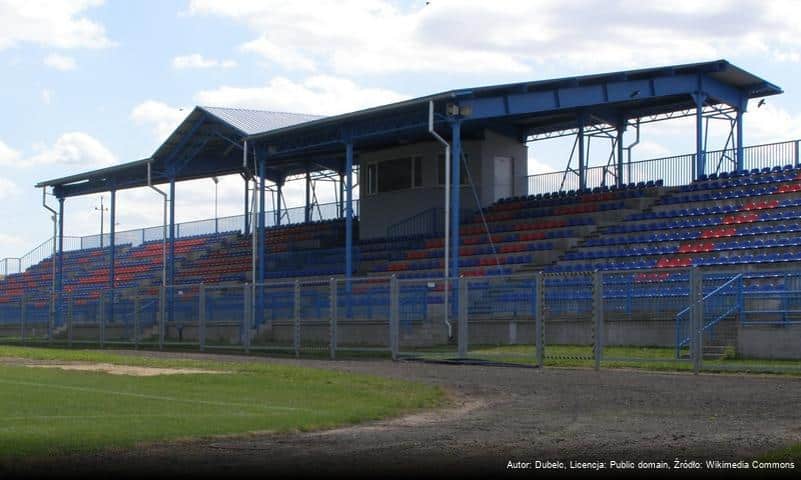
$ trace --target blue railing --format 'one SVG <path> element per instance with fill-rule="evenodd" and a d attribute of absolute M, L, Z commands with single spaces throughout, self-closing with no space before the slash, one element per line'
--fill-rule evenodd
<path fill-rule="evenodd" d="M 193 221 L 176 224 L 176 238 L 182 238 L 227 232 L 244 232 L 245 215 L 231 216 Z M 51 256 L 53 252 L 52 237 L 20 257 L 12 257 L 0 259 L 0 277 L 19 273 Z M 121 246 L 126 245 L 137 246 L 146 242 L 163 240 L 163 225 L 138 229 L 115 232 L 115 245 Z M 110 234 L 104 233 L 101 238 L 100 234 L 84 236 L 64 237 L 64 251 L 85 250 L 110 245 Z M 312 214 L 312 221 L 334 219 L 339 217 L 338 203 L 333 202 L 314 206 Z M 296 224 L 305 222 L 305 207 L 294 207 L 285 209 L 281 224 Z M 265 213 L 267 227 L 276 226 L 276 216 L 274 210 Z M 359 217 L 359 199 L 353 201 L 354 217 Z"/>
<path fill-rule="evenodd" d="M 740 272 L 702 297 L 696 305 L 691 305 L 680 311 L 676 316 L 675 326 L 676 336 L 676 358 L 679 358 L 681 349 L 689 344 L 694 333 L 690 316 L 694 306 L 702 309 L 702 325 L 701 330 L 705 332 L 712 332 L 715 326 L 724 319 L 738 312 L 742 306 L 740 300 L 743 287 L 743 274 Z M 712 317 L 708 322 L 707 316 Z M 733 302 L 731 296 L 735 297 Z"/>
<path fill-rule="evenodd" d="M 665 186 L 677 186 L 692 183 L 695 154 L 690 153 L 680 155 L 635 161 L 624 165 L 623 183 L 634 183 L 649 181 L 663 180 Z M 767 167 L 801 164 L 800 154 L 801 140 L 790 141 L 748 146 L 743 149 L 743 168 L 748 170 Z M 576 190 L 580 187 L 578 175 L 561 170 L 528 176 L 528 194 L 548 193 L 558 191 Z M 735 170 L 736 151 L 732 148 L 705 152 L 705 174 Z M 615 184 L 614 170 L 606 165 L 587 168 L 586 187 L 591 188 Z"/>

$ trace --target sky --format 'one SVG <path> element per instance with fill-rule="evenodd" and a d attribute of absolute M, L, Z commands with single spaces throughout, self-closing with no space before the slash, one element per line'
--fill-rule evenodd
<path fill-rule="evenodd" d="M 42 193 L 33 187 L 38 181 L 149 157 L 196 104 L 330 115 L 451 89 L 710 60 L 723 58 L 782 87 L 786 94 L 771 98 L 758 110 L 752 101 L 744 120 L 746 144 L 801 139 L 801 1 L 727 0 L 652 2 L 629 0 L 493 0 L 367 1 L 173 0 L 109 1 L 97 0 L 0 0 L 0 101 L 0 258 L 21 256 L 53 234 L 49 215 L 42 207 Z M 635 160 L 693 151 L 692 121 L 677 120 L 643 128 L 643 139 L 633 152 Z M 161 224 L 161 201 L 151 190 L 138 189 L 118 193 L 118 231 Z M 208 180 L 177 184 L 176 207 L 178 222 L 214 216 L 214 185 Z M 66 200 L 65 235 L 97 234 L 100 228 L 99 194 Z M 571 146 L 561 140 L 529 145 L 529 174 L 563 169 Z M 221 179 L 218 192 L 220 216 L 242 214 L 242 182 L 236 177 Z M 302 205 L 302 183 L 286 186 L 287 204 Z M 333 187 L 320 192 L 321 200 L 332 199 Z M 592 164 L 606 161 L 601 154 Z"/>

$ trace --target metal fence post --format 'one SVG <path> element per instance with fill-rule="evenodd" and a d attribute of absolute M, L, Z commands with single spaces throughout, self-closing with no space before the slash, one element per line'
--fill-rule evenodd
<path fill-rule="evenodd" d="M 252 301 L 255 296 L 255 283 L 251 285 L 245 284 L 244 293 L 245 315 L 243 315 L 242 324 L 242 333 L 241 338 L 245 353 L 249 353 L 250 349 L 250 327 L 252 323 L 254 312 Z"/>
<path fill-rule="evenodd" d="M 301 332 L 300 325 L 302 311 L 301 310 L 301 288 L 300 281 L 296 278 L 294 286 L 294 299 L 293 304 L 294 308 L 293 325 L 293 348 L 296 358 L 299 358 L 300 354 L 300 336 Z"/>
<path fill-rule="evenodd" d="M 336 328 L 337 318 L 337 283 L 336 279 L 332 277 L 329 282 L 330 296 L 330 330 L 329 334 L 330 346 L 330 356 L 331 360 L 334 360 L 336 356 L 336 349 L 337 341 L 336 336 L 337 332 Z"/>
<path fill-rule="evenodd" d="M 469 336 L 468 335 L 467 300 L 467 279 L 460 275 L 458 286 L 459 290 L 458 311 L 458 322 L 457 343 L 458 355 L 461 359 L 467 357 Z"/>
<path fill-rule="evenodd" d="M 100 348 L 104 348 L 105 334 L 105 292 L 101 292 L 99 299 L 99 303 L 98 307 L 99 311 L 99 340 Z"/>
<path fill-rule="evenodd" d="M 205 284 L 201 283 L 199 286 L 198 298 L 199 304 L 199 324 L 198 333 L 199 349 L 201 352 L 205 351 L 206 323 L 206 289 Z"/>
<path fill-rule="evenodd" d="M 25 324 L 27 309 L 27 295 L 22 295 L 20 302 L 20 343 L 24 345 L 25 339 Z"/>
<path fill-rule="evenodd" d="M 797 167 L 801 165 L 801 150 L 800 146 L 801 144 L 801 140 L 796 140 L 794 143 L 795 148 L 794 149 L 794 165 Z"/>
<path fill-rule="evenodd" d="M 393 361 L 397 361 L 399 354 L 399 296 L 397 275 L 393 274 L 390 279 L 390 290 L 389 305 L 390 309 L 389 316 L 389 336 L 391 357 Z"/>
<path fill-rule="evenodd" d="M 701 365 L 701 348 L 699 340 L 702 328 L 703 307 L 702 302 L 702 279 L 697 267 L 693 267 L 690 272 L 691 286 L 691 319 L 690 323 L 691 329 L 691 347 L 693 362 L 693 369 L 696 374 L 700 371 Z"/>
<path fill-rule="evenodd" d="M 159 301 L 160 311 L 158 317 L 158 332 L 159 338 L 158 342 L 159 350 L 163 350 L 164 343 L 165 337 L 166 307 L 165 303 L 166 297 L 166 287 L 161 285 L 159 292 Z"/>
<path fill-rule="evenodd" d="M 594 342 L 594 367 L 597 372 L 600 368 L 604 343 L 604 317 L 603 290 L 602 273 L 596 270 L 593 274 L 593 311 L 595 335 Z"/>
<path fill-rule="evenodd" d="M 544 367 L 544 311 L 545 303 L 544 286 L 544 281 L 542 272 L 537 272 L 536 276 L 535 287 L 535 335 L 536 361 L 539 368 Z"/>
<path fill-rule="evenodd" d="M 51 329 L 55 322 L 57 297 L 54 291 L 50 297 L 50 303 L 48 317 L 47 330 L 48 344 L 51 340 Z"/>
<path fill-rule="evenodd" d="M 67 343 L 68 347 L 72 347 L 73 339 L 73 334 L 72 330 L 74 309 L 74 298 L 72 294 L 67 298 L 67 316 L 66 320 L 67 338 Z"/>
<path fill-rule="evenodd" d="M 138 349 L 139 343 L 139 320 L 140 298 L 138 292 L 134 294 L 133 309 L 133 340 L 135 349 Z"/>

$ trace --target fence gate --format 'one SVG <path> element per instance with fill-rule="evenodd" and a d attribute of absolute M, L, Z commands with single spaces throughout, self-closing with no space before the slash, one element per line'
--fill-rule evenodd
<path fill-rule="evenodd" d="M 594 294 L 597 290 L 598 274 L 582 272 L 578 273 L 542 273 L 542 302 L 543 358 L 546 365 L 551 361 L 556 361 L 562 366 L 592 365 L 596 360 L 596 341 L 599 332 L 596 332 L 597 311 L 594 307 Z"/>
<path fill-rule="evenodd" d="M 536 361 L 537 305 L 538 275 L 531 273 L 503 276 L 464 279 L 466 294 L 466 308 L 468 331 L 467 357 L 471 359 L 493 362 L 515 363 L 533 365 Z"/>
<path fill-rule="evenodd" d="M 403 357 L 437 360 L 453 360 L 461 356 L 458 350 L 459 330 L 459 299 L 465 296 L 459 290 L 460 280 L 453 279 L 446 281 L 443 277 L 424 279 L 397 279 L 397 339 L 399 354 Z M 463 341 L 470 334 L 462 327 L 461 332 Z"/>

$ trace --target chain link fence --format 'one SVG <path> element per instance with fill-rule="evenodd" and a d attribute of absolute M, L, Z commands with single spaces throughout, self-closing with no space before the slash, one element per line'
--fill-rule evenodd
<path fill-rule="evenodd" d="M 262 284 L 204 284 L 130 288 L 79 295 L 66 292 L 59 303 L 47 292 L 28 292 L 22 299 L 0 301 L 0 342 L 78 346 L 188 349 L 201 351 L 230 350 L 323 358 L 368 357 L 453 362 L 509 363 L 532 366 L 627 367 L 676 370 L 801 371 L 801 274 L 791 270 L 777 271 L 718 272 L 675 268 L 652 270 L 555 273 L 523 272 L 507 276 L 409 279 L 392 277 L 374 277 L 285 280 Z"/>

